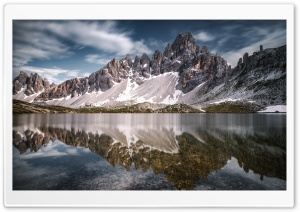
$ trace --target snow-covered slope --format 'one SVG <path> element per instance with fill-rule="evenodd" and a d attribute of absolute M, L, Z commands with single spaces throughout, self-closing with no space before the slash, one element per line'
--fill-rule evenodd
<path fill-rule="evenodd" d="M 83 95 L 70 98 L 70 96 L 63 98 L 46 101 L 47 104 L 54 105 L 66 106 L 75 107 L 79 107 L 87 105 L 98 106 L 108 106 L 129 105 L 146 102 L 155 103 L 169 104 L 173 104 L 178 103 L 183 95 L 182 91 L 178 90 L 175 88 L 179 78 L 178 73 L 166 73 L 158 76 L 154 76 L 146 80 L 142 85 L 138 85 L 135 81 L 130 80 L 129 78 L 120 83 L 115 85 L 111 88 L 104 92 L 98 91 L 100 92 L 86 93 Z"/>

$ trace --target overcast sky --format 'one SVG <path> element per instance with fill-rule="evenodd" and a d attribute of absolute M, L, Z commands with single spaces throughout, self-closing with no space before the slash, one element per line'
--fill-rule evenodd
<path fill-rule="evenodd" d="M 206 45 L 210 52 L 217 53 L 235 67 L 239 58 L 247 51 L 251 56 L 254 51 L 259 51 L 259 45 L 262 44 L 266 48 L 271 48 L 280 46 L 286 44 L 286 21 L 276 20 L 262 20 L 248 21 L 228 20 L 224 21 L 212 20 L 179 21 L 175 20 L 165 21 L 148 21 L 144 20 L 138 21 L 64 21 L 22 21 L 13 21 L 13 64 L 14 78 L 22 70 L 28 73 L 37 73 L 43 77 L 46 77 L 50 82 L 59 83 L 67 79 L 78 77 L 84 77 L 100 69 L 115 57 L 118 59 L 124 58 L 126 54 L 130 54 L 133 61 L 136 55 L 140 56 L 145 52 L 151 57 L 155 50 L 164 51 L 165 47 L 168 43 L 172 43 L 178 34 L 184 32 L 191 32 L 196 39 L 199 46 Z"/>

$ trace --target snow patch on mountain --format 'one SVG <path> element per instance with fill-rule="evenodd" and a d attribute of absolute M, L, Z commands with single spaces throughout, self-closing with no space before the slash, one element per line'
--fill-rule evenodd
<path fill-rule="evenodd" d="M 271 106 L 265 107 L 267 108 L 261 111 L 259 111 L 257 112 L 264 113 L 273 113 L 277 111 L 278 112 L 285 113 L 287 112 L 286 105 L 275 105 Z"/>
<path fill-rule="evenodd" d="M 32 103 L 36 97 L 42 93 L 43 92 L 45 91 L 43 90 L 41 91 L 36 93 L 29 96 L 24 93 L 24 92 L 26 88 L 22 88 L 22 90 L 17 93 L 18 94 L 13 95 L 13 99 L 24 101 L 30 103 Z"/>
<path fill-rule="evenodd" d="M 179 75 L 178 77 L 178 73 L 170 72 L 171 73 L 167 73 L 160 75 L 151 77 L 151 78 L 147 80 L 141 85 L 137 87 L 131 92 L 130 97 L 130 98 L 138 103 L 143 102 L 158 103 L 169 104 L 173 104 L 177 102 L 179 98 L 183 93 L 180 91 L 176 91 L 176 85 L 178 81 Z"/>
<path fill-rule="evenodd" d="M 189 92 L 185 94 L 182 95 L 178 102 L 179 103 L 188 104 L 192 104 L 198 100 L 199 98 L 197 97 L 197 93 L 202 89 L 206 82 L 204 82 L 200 84 L 195 88 Z"/>
<path fill-rule="evenodd" d="M 223 99 L 209 104 L 218 104 L 226 102 L 235 102 L 240 100 L 240 98 L 233 99 L 231 98 L 226 98 L 228 99 Z"/>

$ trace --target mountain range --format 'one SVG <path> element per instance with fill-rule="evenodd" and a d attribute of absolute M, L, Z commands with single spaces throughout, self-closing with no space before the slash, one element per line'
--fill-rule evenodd
<path fill-rule="evenodd" d="M 211 53 L 206 46 L 200 47 L 191 33 L 180 33 L 171 44 L 167 45 L 163 53 L 157 50 L 150 56 L 144 53 L 141 57 L 136 56 L 133 60 L 129 54 L 120 60 L 113 59 L 105 66 L 87 77 L 70 79 L 65 81 L 58 85 L 52 84 L 46 79 L 42 79 L 36 72 L 29 75 L 22 71 L 13 81 L 13 99 L 38 104 L 63 106 L 72 108 L 89 107 L 106 107 L 131 106 L 140 103 L 148 103 L 165 105 L 184 104 L 191 105 L 199 108 L 213 104 L 228 102 L 238 102 L 254 104 L 264 107 L 279 105 L 286 105 L 286 45 L 275 48 L 269 48 L 264 50 L 262 45 L 257 47 L 258 51 L 251 54 L 245 53 L 233 69 L 226 60 L 216 53 Z"/>

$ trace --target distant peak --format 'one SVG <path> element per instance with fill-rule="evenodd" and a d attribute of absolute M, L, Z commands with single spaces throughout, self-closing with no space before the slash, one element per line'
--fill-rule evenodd
<path fill-rule="evenodd" d="M 178 34 L 178 36 L 187 37 L 193 37 L 192 33 L 190 32 L 186 32 Z"/>
<path fill-rule="evenodd" d="M 19 75 L 23 74 L 21 75 L 27 75 L 26 72 L 25 72 L 21 70 Z"/>
<path fill-rule="evenodd" d="M 149 58 L 149 56 L 145 53 L 143 53 L 142 56 L 142 58 Z"/>
<path fill-rule="evenodd" d="M 125 59 L 131 59 L 131 55 L 129 54 L 128 53 L 125 57 Z"/>
<path fill-rule="evenodd" d="M 177 35 L 174 41 L 171 45 L 175 45 L 173 44 L 179 41 L 184 41 L 191 40 L 191 39 L 195 40 L 192 34 L 193 33 L 187 32 L 183 33 L 181 33 Z"/>
<path fill-rule="evenodd" d="M 28 76 L 26 72 L 22 71 L 20 71 L 19 75 L 15 78 L 27 78 Z"/>
<path fill-rule="evenodd" d="M 190 54 L 194 55 L 198 53 L 199 51 L 199 47 L 196 41 L 191 32 L 184 32 L 186 33 L 182 33 L 178 34 L 174 41 L 170 46 L 169 43 L 165 50 L 164 55 L 169 58 L 172 57 L 177 57 L 187 53 Z"/>

